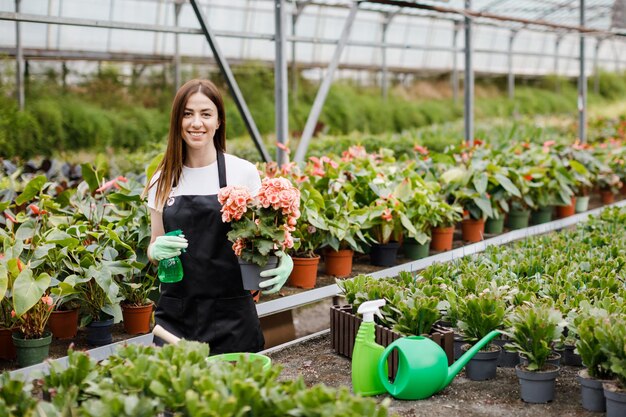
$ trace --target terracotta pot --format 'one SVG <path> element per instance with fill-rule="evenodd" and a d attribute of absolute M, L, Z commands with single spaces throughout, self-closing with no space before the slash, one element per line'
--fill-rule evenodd
<path fill-rule="evenodd" d="M 438 227 L 432 228 L 432 237 L 430 247 L 433 251 L 444 251 L 451 250 L 452 246 L 454 230 L 454 226 L 449 227 Z"/>
<path fill-rule="evenodd" d="M 122 313 L 125 332 L 132 335 L 139 334 L 145 334 L 150 332 L 150 324 L 153 308 L 153 302 L 152 304 L 141 306 L 131 306 L 122 304 Z"/>
<path fill-rule="evenodd" d="M 350 275 L 352 271 L 352 264 L 354 251 L 349 249 L 344 249 L 337 251 L 330 249 L 325 252 L 324 256 L 325 264 L 325 270 L 326 274 L 338 277 L 346 277 Z"/>
<path fill-rule="evenodd" d="M 606 204 L 605 205 L 614 203 L 615 199 L 615 195 L 612 191 L 608 190 L 601 190 L 600 192 L 602 204 Z"/>
<path fill-rule="evenodd" d="M 620 191 L 621 195 L 625 195 L 626 197 L 626 183 L 625 181 L 621 181 L 624 183 L 620 189 Z"/>
<path fill-rule="evenodd" d="M 558 218 L 563 218 L 571 216 L 575 214 L 576 210 L 576 197 L 572 197 L 571 200 L 571 204 L 567 206 L 556 206 L 557 219 Z"/>
<path fill-rule="evenodd" d="M 78 309 L 71 310 L 56 310 L 51 313 L 48 323 L 48 326 L 51 331 L 54 338 L 61 339 L 70 339 L 76 337 L 78 326 Z"/>
<path fill-rule="evenodd" d="M 261 291 L 259 290 L 251 290 L 250 292 L 252 296 L 254 302 L 257 303 L 260 299 Z"/>
<path fill-rule="evenodd" d="M 313 258 L 302 258 L 294 257 L 292 258 L 294 265 L 291 273 L 287 282 L 287 285 L 294 287 L 309 289 L 315 287 L 317 276 L 318 265 L 320 260 L 320 255 Z"/>
<path fill-rule="evenodd" d="M 16 358 L 16 350 L 13 342 L 12 335 L 12 330 L 5 328 L 0 328 L 0 359 L 8 360 L 12 360 Z"/>
<path fill-rule="evenodd" d="M 485 220 L 483 219 L 466 219 L 461 222 L 463 240 L 471 242 L 478 242 L 482 240 L 484 236 Z"/>

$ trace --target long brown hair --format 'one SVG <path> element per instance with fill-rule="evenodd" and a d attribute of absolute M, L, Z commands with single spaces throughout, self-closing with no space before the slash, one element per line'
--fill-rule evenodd
<path fill-rule="evenodd" d="M 201 79 L 194 79 L 187 82 L 179 88 L 173 101 L 171 113 L 167 147 L 164 155 L 155 172 L 160 172 L 159 178 L 152 186 L 157 185 L 155 204 L 157 211 L 161 211 L 169 195 L 172 188 L 176 186 L 179 180 L 186 155 L 186 147 L 182 137 L 182 123 L 185 107 L 190 96 L 196 93 L 201 93 L 210 99 L 217 106 L 219 126 L 215 133 L 213 140 L 217 151 L 225 152 L 225 142 L 226 120 L 222 96 L 215 84 L 210 81 Z M 151 187 L 152 178 L 150 178 L 144 190 L 145 196 Z"/>

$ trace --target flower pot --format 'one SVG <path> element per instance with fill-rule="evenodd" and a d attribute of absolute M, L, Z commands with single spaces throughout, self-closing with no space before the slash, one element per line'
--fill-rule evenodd
<path fill-rule="evenodd" d="M 492 379 L 496 377 L 497 364 L 501 349 L 498 345 L 491 345 L 494 350 L 477 352 L 470 360 L 465 367 L 466 376 L 471 380 L 476 381 L 480 381 Z M 473 346 L 466 344 L 462 346 L 463 354 Z"/>
<path fill-rule="evenodd" d="M 466 219 L 461 222 L 462 236 L 463 240 L 470 242 L 478 242 L 483 240 L 485 227 L 485 219 Z"/>
<path fill-rule="evenodd" d="M 24 339 L 22 334 L 17 332 L 12 334 L 12 337 L 16 350 L 18 366 L 25 367 L 43 362 L 49 356 L 49 349 L 52 339 L 52 332 L 46 331 L 43 337 L 34 339 Z"/>
<path fill-rule="evenodd" d="M 12 330 L 5 328 L 0 328 L 0 359 L 11 360 L 15 359 L 16 355 L 16 351 L 12 336 Z"/>
<path fill-rule="evenodd" d="M 626 415 L 626 391 L 620 389 L 616 384 L 612 382 L 613 383 L 604 383 L 603 386 L 604 391 L 604 395 L 606 399 L 606 417 L 622 417 Z"/>
<path fill-rule="evenodd" d="M 467 344 L 462 335 L 458 334 L 459 333 L 454 333 L 453 344 L 453 356 L 455 361 L 459 359 L 462 355 L 464 353 L 462 347 Z"/>
<path fill-rule="evenodd" d="M 558 218 L 565 218 L 571 216 L 575 214 L 576 202 L 576 197 L 572 197 L 571 200 L 571 204 L 566 206 L 556 206 L 557 219 Z"/>
<path fill-rule="evenodd" d="M 449 227 L 436 227 L 432 228 L 432 239 L 430 244 L 430 248 L 434 251 L 444 251 L 451 250 L 452 248 L 454 230 L 454 226 Z"/>
<path fill-rule="evenodd" d="M 546 403 L 554 400 L 555 380 L 558 375 L 560 368 L 559 366 L 548 364 L 545 371 L 530 371 L 526 370 L 524 365 L 518 364 L 515 368 L 520 384 L 520 396 L 523 401 L 529 403 Z"/>
<path fill-rule="evenodd" d="M 112 343 L 112 335 L 111 330 L 113 323 L 113 319 L 109 319 L 107 320 L 97 321 L 93 321 L 86 326 L 86 339 L 87 343 L 91 345 L 100 346 Z"/>
<path fill-rule="evenodd" d="M 567 366 L 572 366 L 579 367 L 583 366 L 581 356 L 574 352 L 576 346 L 572 345 L 565 345 L 565 348 L 563 356 L 563 364 Z"/>
<path fill-rule="evenodd" d="M 370 264 L 378 266 L 392 266 L 396 265 L 397 253 L 400 245 L 399 242 L 390 242 L 386 244 L 372 244 L 370 254 Z"/>
<path fill-rule="evenodd" d="M 423 258 L 428 257 L 429 254 L 430 240 L 423 244 L 419 244 L 418 242 L 413 239 L 409 239 L 404 241 L 402 245 L 405 257 L 414 260 L 422 259 Z"/>
<path fill-rule="evenodd" d="M 589 376 L 587 369 L 583 369 L 578 372 L 577 378 L 581 385 L 581 396 L 583 408 L 589 411 L 596 412 L 604 412 L 606 409 L 606 399 L 604 394 L 603 383 L 612 382 L 609 380 L 602 380 L 593 378 Z"/>
<path fill-rule="evenodd" d="M 576 199 L 575 212 L 578 213 L 584 212 L 588 210 L 588 208 L 590 197 L 588 196 L 577 196 Z"/>
<path fill-rule="evenodd" d="M 606 205 L 614 203 L 615 199 L 615 195 L 612 191 L 608 190 L 601 190 L 600 193 L 602 204 Z"/>
<path fill-rule="evenodd" d="M 152 317 L 153 303 L 141 306 L 121 305 L 122 311 L 124 328 L 126 333 L 131 335 L 142 334 L 150 333 L 150 322 Z"/>
<path fill-rule="evenodd" d="M 544 207 L 540 207 L 536 210 L 532 210 L 530 217 L 530 224 L 535 225 L 546 223 L 552 221 L 552 214 L 553 210 L 552 206 L 546 206 Z"/>
<path fill-rule="evenodd" d="M 263 266 L 260 266 L 255 263 L 245 261 L 238 257 L 242 278 L 243 288 L 247 290 L 260 290 L 259 283 L 264 280 L 268 279 L 260 276 L 260 272 L 267 270 L 276 268 L 278 264 L 278 258 L 274 256 L 270 256 L 267 264 Z"/>
<path fill-rule="evenodd" d="M 507 351 L 503 346 L 511 341 L 507 339 L 493 339 L 492 343 L 501 347 L 500 356 L 499 354 L 497 366 L 505 368 L 514 368 L 520 361 L 518 352 L 514 351 Z"/>
<path fill-rule="evenodd" d="M 504 222 L 504 218 L 503 216 L 499 218 L 488 218 L 485 223 L 485 233 L 492 234 L 499 234 L 503 232 Z"/>
<path fill-rule="evenodd" d="M 320 259 L 320 255 L 312 258 L 304 258 L 292 257 L 294 265 L 286 285 L 301 288 L 314 288 L 317 280 L 317 272 Z"/>
<path fill-rule="evenodd" d="M 522 211 L 515 210 L 511 210 L 508 214 L 508 220 L 507 225 L 509 229 L 514 230 L 520 229 L 528 227 L 530 212 L 526 210 L 520 210 Z"/>
<path fill-rule="evenodd" d="M 61 339 L 70 339 L 76 337 L 78 326 L 78 309 L 74 309 L 70 310 L 53 310 L 48 321 L 48 326 L 54 338 Z"/>
<path fill-rule="evenodd" d="M 349 249 L 344 249 L 337 251 L 329 249 L 324 252 L 325 268 L 326 274 L 338 277 L 347 277 L 351 274 L 354 251 Z"/>

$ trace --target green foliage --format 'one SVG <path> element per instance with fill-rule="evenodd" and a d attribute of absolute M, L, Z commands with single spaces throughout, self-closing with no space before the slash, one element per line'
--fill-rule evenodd
<path fill-rule="evenodd" d="M 602 345 L 597 335 L 603 327 L 607 326 L 609 318 L 608 312 L 603 309 L 593 308 L 589 308 L 580 314 L 574 322 L 575 326 L 575 330 L 578 337 L 576 344 L 576 349 L 581 357 L 583 363 L 587 368 L 589 375 L 594 378 L 601 379 L 609 379 L 611 375 L 609 368 L 610 366 L 606 352 L 602 349 Z"/>
<path fill-rule="evenodd" d="M 539 304 L 531 305 L 529 304 L 516 308 L 508 319 L 508 327 L 511 328 L 504 333 L 511 339 L 511 343 L 505 346 L 514 350 L 527 356 L 529 362 L 527 368 L 531 371 L 539 371 L 543 369 L 546 361 L 552 352 L 552 343 L 560 339 L 564 325 L 560 312 L 549 306 L 544 304 Z"/>
<path fill-rule="evenodd" d="M 43 391 L 51 397 L 50 403 L 32 398 L 23 388 L 23 384 L 9 379 L 8 374 L 4 374 L 0 391 L 0 401 L 5 400 L 11 412 L 18 404 L 27 411 L 36 407 L 45 407 L 54 415 L 119 416 L 151 416 L 166 412 L 178 415 L 201 416 L 239 416 L 250 415 L 270 417 L 280 415 L 347 417 L 367 416 L 384 417 L 388 415 L 388 400 L 378 404 L 373 400 L 352 395 L 347 388 L 335 389 L 320 385 L 307 388 L 301 378 L 294 381 L 279 381 L 280 368 L 276 366 L 266 370 L 259 361 L 242 360 L 235 363 L 219 361 L 207 361 L 208 345 L 202 343 L 182 341 L 159 349 L 153 346 L 129 345 L 123 347 L 98 365 L 84 353 L 69 351 L 70 366 L 64 369 L 53 365 L 50 375 L 44 378 Z"/>
<path fill-rule="evenodd" d="M 505 300 L 498 294 L 487 289 L 476 295 L 472 294 L 465 297 L 459 297 L 457 309 L 458 319 L 458 326 L 462 333 L 465 339 L 471 343 L 477 342 L 494 330 L 498 329 L 502 326 L 506 311 Z"/>
<path fill-rule="evenodd" d="M 30 395 L 24 382 L 18 379 L 12 379 L 8 372 L 5 372 L 0 375 L 0 417 L 16 417 L 33 415 L 38 401 Z"/>
<path fill-rule="evenodd" d="M 622 315 L 618 317 L 612 317 L 610 321 L 606 320 L 600 328 L 596 329 L 596 336 L 601 346 L 602 351 L 608 356 L 608 360 L 610 371 L 616 376 L 620 383 L 622 388 L 626 388 L 626 321 Z"/>

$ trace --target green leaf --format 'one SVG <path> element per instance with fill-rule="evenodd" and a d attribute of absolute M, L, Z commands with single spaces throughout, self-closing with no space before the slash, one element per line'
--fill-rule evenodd
<path fill-rule="evenodd" d="M 3 298 L 8 288 L 8 272 L 6 267 L 4 264 L 0 263 L 0 300 Z"/>
<path fill-rule="evenodd" d="M 30 308 L 34 306 L 43 295 L 50 284 L 51 278 L 47 273 L 42 273 L 36 278 L 33 277 L 32 269 L 24 269 L 18 276 L 15 281 L 13 287 L 13 299 L 14 309 L 17 315 L 20 316 L 27 312 Z"/>
<path fill-rule="evenodd" d="M 21 205 L 33 199 L 36 195 L 40 193 L 43 187 L 47 180 L 46 175 L 39 175 L 28 182 L 24 190 L 15 200 L 16 204 Z"/>
<path fill-rule="evenodd" d="M 481 210 L 487 217 L 492 217 L 493 213 L 491 203 L 489 199 L 480 197 L 482 198 L 474 198 L 473 200 L 474 202 Z"/>
<path fill-rule="evenodd" d="M 159 153 L 161 154 L 156 155 L 147 166 L 146 169 L 146 177 L 151 180 L 157 168 L 164 156 L 164 153 Z"/>
<path fill-rule="evenodd" d="M 87 183 L 89 187 L 91 192 L 95 192 L 95 190 L 99 188 L 99 182 L 98 175 L 91 164 L 87 163 L 84 163 L 80 165 L 82 170 L 82 175 L 84 179 Z"/>
<path fill-rule="evenodd" d="M 477 175 L 474 175 L 473 180 L 473 184 L 476 190 L 479 194 L 484 194 L 486 191 L 488 183 L 488 177 L 486 173 L 481 173 Z"/>
<path fill-rule="evenodd" d="M 522 196 L 518 188 L 513 184 L 509 178 L 501 174 L 495 174 L 495 178 L 497 179 L 499 183 L 507 192 L 513 196 L 518 197 Z"/>
<path fill-rule="evenodd" d="M 73 248 L 77 246 L 80 242 L 79 240 L 70 236 L 69 234 L 58 229 L 52 229 L 46 236 L 46 241 L 52 243 L 58 244 L 62 246 L 67 247 Z"/>
<path fill-rule="evenodd" d="M 17 240 L 23 241 L 27 239 L 32 239 L 35 233 L 35 220 L 30 219 L 20 224 L 19 228 L 18 228 L 15 236 Z"/>

